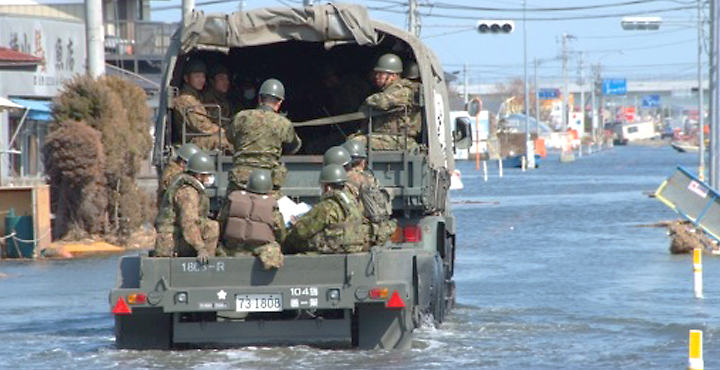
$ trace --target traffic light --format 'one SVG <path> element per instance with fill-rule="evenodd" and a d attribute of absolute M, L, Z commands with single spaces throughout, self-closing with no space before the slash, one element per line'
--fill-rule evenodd
<path fill-rule="evenodd" d="M 508 20 L 480 20 L 477 24 L 477 29 L 479 33 L 483 34 L 487 33 L 498 34 L 505 34 L 513 32 L 514 28 L 514 21 Z"/>

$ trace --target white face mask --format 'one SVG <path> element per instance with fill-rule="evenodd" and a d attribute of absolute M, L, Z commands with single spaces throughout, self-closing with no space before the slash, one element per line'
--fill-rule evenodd
<path fill-rule="evenodd" d="M 254 98 L 255 96 L 255 90 L 253 89 L 247 89 L 243 91 L 243 96 L 246 100 L 250 100 Z"/>
<path fill-rule="evenodd" d="M 205 178 L 207 179 L 203 182 L 203 184 L 206 188 L 207 187 L 214 185 L 215 181 L 215 175 L 211 175 Z"/>

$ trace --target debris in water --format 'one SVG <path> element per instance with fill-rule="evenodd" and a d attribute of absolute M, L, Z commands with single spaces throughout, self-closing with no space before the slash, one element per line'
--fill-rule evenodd
<path fill-rule="evenodd" d="M 701 230 L 695 228 L 692 223 L 685 221 L 676 221 L 668 224 L 668 235 L 672 238 L 670 246 L 670 252 L 673 254 L 684 254 L 691 253 L 694 248 L 701 248 L 706 253 L 717 254 L 720 250 L 717 243 L 709 237 Z"/>

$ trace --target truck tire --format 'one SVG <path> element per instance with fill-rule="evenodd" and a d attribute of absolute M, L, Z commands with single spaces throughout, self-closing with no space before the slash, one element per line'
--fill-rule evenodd
<path fill-rule="evenodd" d="M 443 262 L 440 256 L 436 256 L 432 278 L 430 308 L 430 313 L 432 313 L 434 322 L 437 327 L 445 320 L 446 307 L 445 276 Z"/>
<path fill-rule="evenodd" d="M 360 349 L 366 350 L 379 349 L 393 349 L 406 350 L 412 348 L 412 334 L 414 327 L 412 320 L 412 310 L 409 306 L 399 310 L 385 308 L 384 304 L 361 304 L 356 307 L 355 321 L 357 319 L 357 329 L 354 334 L 353 343 Z"/>
<path fill-rule="evenodd" d="M 163 313 L 161 308 L 146 308 L 144 309 L 135 309 L 131 315 L 123 315 L 115 316 L 115 326 L 116 348 L 121 349 L 146 350 L 154 349 L 161 350 L 169 350 L 172 346 L 172 315 Z"/>

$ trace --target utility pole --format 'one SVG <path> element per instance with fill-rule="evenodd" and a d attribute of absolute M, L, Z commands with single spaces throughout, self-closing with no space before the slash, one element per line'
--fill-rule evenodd
<path fill-rule="evenodd" d="M 535 95 L 534 93 L 535 99 L 535 108 L 536 130 L 539 138 L 540 134 L 540 130 L 539 126 L 540 122 L 540 104 L 539 93 L 538 74 L 538 70 L 539 60 L 536 58 L 534 58 L 534 77 Z"/>
<path fill-rule="evenodd" d="M 592 124 L 592 135 L 594 143 L 598 143 L 598 114 L 597 93 L 596 91 L 599 78 L 600 70 L 599 64 L 597 64 L 592 66 L 593 70 L 593 79 L 591 95 L 592 97 L 592 112 L 591 116 Z"/>
<path fill-rule="evenodd" d="M 720 85 L 719 77 L 720 73 L 719 69 L 720 67 L 718 55 L 720 51 L 720 26 L 718 18 L 720 15 L 720 7 L 717 0 L 711 0 L 710 24 L 711 28 L 710 56 L 709 60 L 711 68 L 710 73 L 711 99 L 711 134 L 714 141 L 711 147 L 711 157 L 713 161 L 713 166 L 711 169 L 712 176 L 710 180 L 712 186 L 716 188 L 720 186 L 720 93 L 719 89 Z"/>
<path fill-rule="evenodd" d="M 243 12 L 245 7 L 245 0 L 240 0 L 238 6 L 238 10 L 241 12 Z"/>
<path fill-rule="evenodd" d="M 95 79 L 106 73 L 105 72 L 104 39 L 102 8 L 102 0 L 85 0 L 86 20 L 86 41 L 88 74 Z"/>
<path fill-rule="evenodd" d="M 583 127 L 579 131 L 584 134 L 585 120 L 585 107 L 584 78 L 584 65 L 583 54 L 581 51 L 579 54 L 579 79 L 580 95 L 581 103 L 580 101 L 581 115 L 581 120 Z"/>
<path fill-rule="evenodd" d="M 562 38 L 562 53 L 563 69 L 564 87 L 563 96 L 562 119 L 562 131 L 565 132 L 567 131 L 568 121 L 569 90 L 568 81 L 568 40 L 574 38 L 574 36 L 563 33 Z"/>
<path fill-rule="evenodd" d="M 417 19 L 416 18 L 417 0 L 409 0 L 408 9 L 408 27 L 407 29 L 409 33 L 414 34 L 415 34 L 416 26 Z"/>
<path fill-rule="evenodd" d="M 705 154 L 704 131 L 704 116 L 703 87 L 702 73 L 703 69 L 703 62 L 702 58 L 703 50 L 703 31 L 703 13 L 702 15 L 703 1 L 698 1 L 698 51 L 697 56 L 698 60 L 697 64 L 698 84 L 698 126 L 699 154 L 698 177 L 702 182 L 705 178 Z"/>
<path fill-rule="evenodd" d="M 468 74 L 468 70 L 467 63 L 463 63 L 463 77 L 464 83 L 463 81 L 464 91 L 464 101 L 466 104 L 469 100 L 468 87 L 468 78 L 469 80 Z"/>
<path fill-rule="evenodd" d="M 313 6 L 314 0 L 303 0 L 303 5 L 306 6 Z"/>
<path fill-rule="evenodd" d="M 195 7 L 195 0 L 182 0 L 182 16 L 183 22 L 186 22 L 189 18 L 192 13 L 192 12 Z"/>
<path fill-rule="evenodd" d="M 527 37 L 526 14 L 526 1 L 523 0 L 522 4 L 523 8 L 523 58 L 524 80 L 524 109 L 525 121 L 526 143 L 526 163 L 528 169 L 534 169 L 535 167 L 534 147 L 531 138 L 529 119 L 530 111 L 529 86 L 527 66 Z"/>

